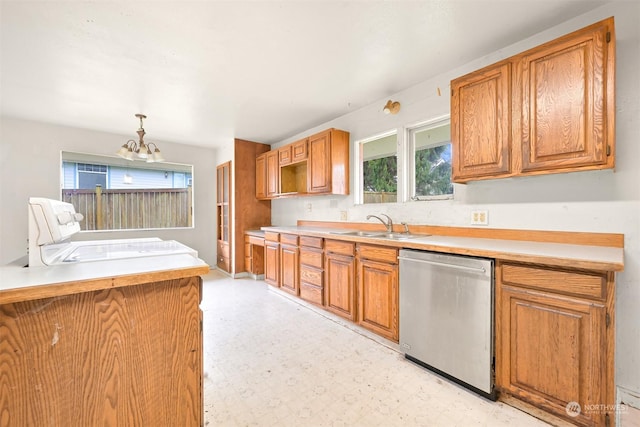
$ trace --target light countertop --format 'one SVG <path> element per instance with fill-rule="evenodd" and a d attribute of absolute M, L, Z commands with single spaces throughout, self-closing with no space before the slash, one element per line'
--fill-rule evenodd
<path fill-rule="evenodd" d="M 534 263 L 553 266 L 588 269 L 603 271 L 622 271 L 624 267 L 624 248 L 597 246 L 569 244 L 482 238 L 435 235 L 426 235 L 404 240 L 395 240 L 384 238 L 352 236 L 343 234 L 352 230 L 341 228 L 302 226 L 269 226 L 261 229 L 282 233 L 299 234 L 320 237 L 404 248 L 483 257 L 520 262 Z"/>
<path fill-rule="evenodd" d="M 73 263 L 49 266 L 33 267 L 24 267 L 27 263 L 27 256 L 4 266 L 0 266 L 0 304 L 88 291 L 157 281 L 168 280 L 205 274 L 209 271 L 209 267 L 204 261 L 190 254 L 172 254 L 139 258 Z"/>

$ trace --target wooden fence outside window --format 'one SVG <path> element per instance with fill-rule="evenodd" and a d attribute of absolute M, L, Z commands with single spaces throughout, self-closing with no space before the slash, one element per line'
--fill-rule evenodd
<path fill-rule="evenodd" d="M 62 200 L 72 204 L 76 211 L 84 215 L 84 219 L 80 224 L 82 230 L 105 230 L 191 227 L 193 223 L 192 187 L 164 189 L 103 190 L 100 186 L 96 186 L 95 190 L 79 189 L 62 189 Z"/>
<path fill-rule="evenodd" d="M 397 201 L 397 192 L 390 193 L 392 192 L 380 192 L 364 191 L 364 196 L 363 201 L 365 204 L 372 203 L 392 203 Z"/>

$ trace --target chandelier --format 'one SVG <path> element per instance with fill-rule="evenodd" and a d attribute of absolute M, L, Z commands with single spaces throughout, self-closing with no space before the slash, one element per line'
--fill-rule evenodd
<path fill-rule="evenodd" d="M 163 162 L 165 160 L 160 151 L 155 143 L 145 143 L 144 140 L 145 131 L 143 127 L 143 120 L 147 117 L 143 114 L 136 114 L 134 115 L 140 119 L 140 127 L 137 131 L 139 142 L 132 139 L 129 140 L 118 150 L 117 155 L 128 160 L 143 160 L 150 163 L 153 162 Z M 151 145 L 155 149 L 152 151 Z"/>

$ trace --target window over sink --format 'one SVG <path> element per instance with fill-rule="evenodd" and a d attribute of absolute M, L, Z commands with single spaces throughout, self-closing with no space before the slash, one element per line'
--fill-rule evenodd
<path fill-rule="evenodd" d="M 360 172 L 358 175 L 361 180 L 360 185 L 358 185 L 358 193 L 361 203 L 365 204 L 376 203 L 389 203 L 397 201 L 398 187 L 398 163 L 397 134 L 395 130 L 394 132 L 380 135 L 358 142 L 359 154 L 359 162 Z"/>
<path fill-rule="evenodd" d="M 356 197 L 355 204 L 388 203 L 429 200 L 452 199 L 454 190 L 452 179 L 452 157 L 451 128 L 449 116 L 442 116 L 437 118 L 366 138 L 356 142 L 358 159 L 355 165 L 357 172 L 355 177 Z"/>
<path fill-rule="evenodd" d="M 451 179 L 451 164 L 452 156 L 451 131 L 449 119 L 430 123 L 407 129 L 409 152 L 414 154 L 409 157 L 409 169 L 412 173 L 413 178 L 409 180 L 411 199 L 416 200 L 448 199 L 453 197 L 453 185 Z"/>

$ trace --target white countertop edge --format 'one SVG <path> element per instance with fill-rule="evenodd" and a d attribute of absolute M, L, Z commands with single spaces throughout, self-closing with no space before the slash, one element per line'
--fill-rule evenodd
<path fill-rule="evenodd" d="M 0 294 L 4 291 L 36 286 L 42 286 L 123 276 L 208 266 L 203 260 L 188 254 L 172 254 L 147 257 L 78 263 L 36 267 L 23 267 L 27 264 L 28 258 L 24 257 L 4 266 L 0 266 Z"/>

